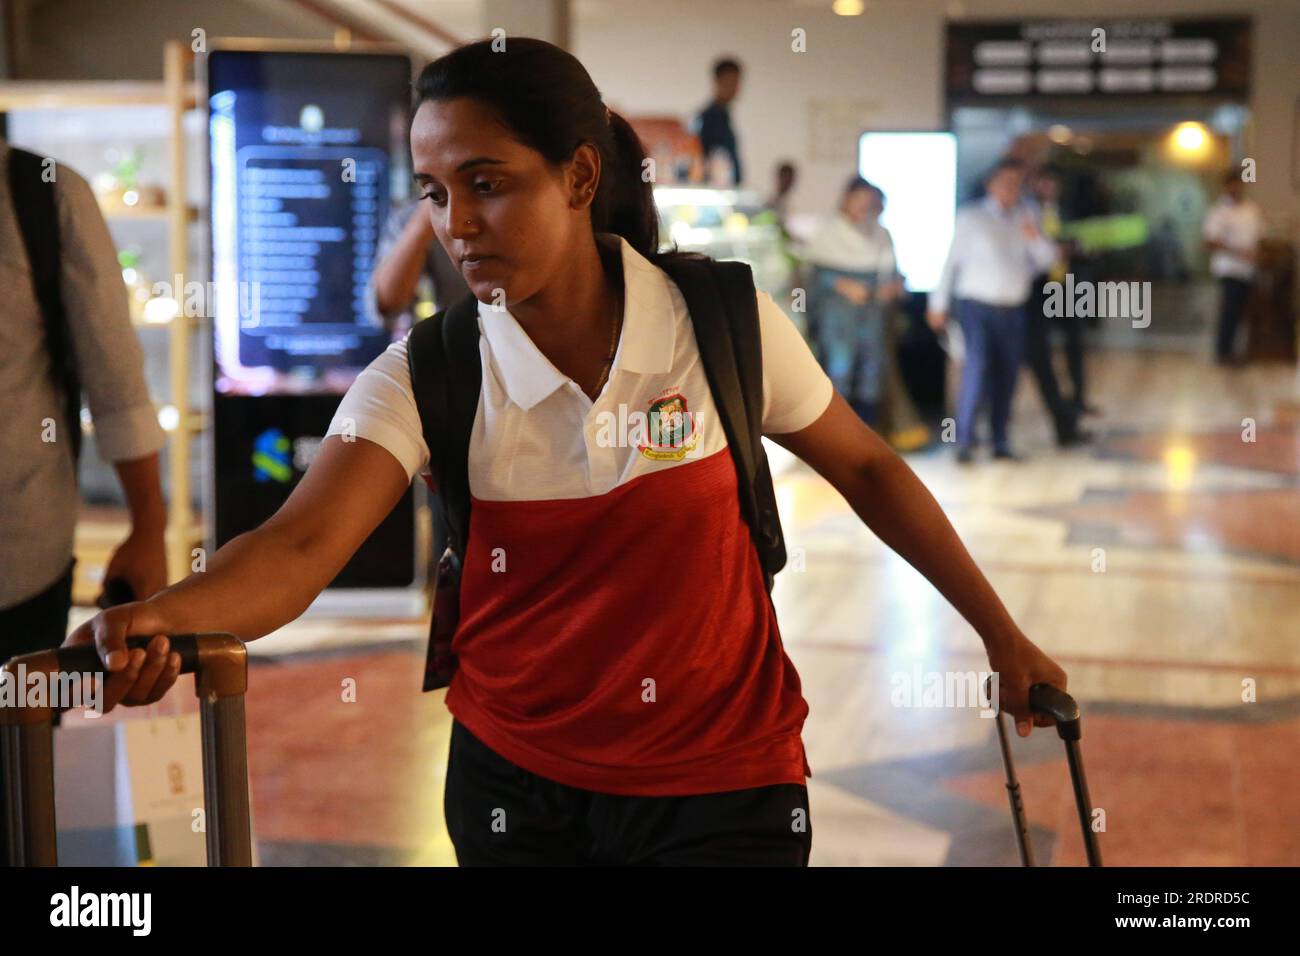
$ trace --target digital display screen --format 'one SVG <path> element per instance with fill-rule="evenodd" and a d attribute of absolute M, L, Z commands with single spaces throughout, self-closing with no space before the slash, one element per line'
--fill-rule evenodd
<path fill-rule="evenodd" d="M 956 136 L 947 132 L 872 132 L 862 134 L 859 141 L 858 163 L 859 175 L 880 188 L 887 198 L 880 222 L 891 233 L 899 270 L 905 278 L 907 288 L 914 292 L 931 292 L 938 283 L 951 243 L 955 220 L 957 177 Z"/>
<path fill-rule="evenodd" d="M 211 308 L 214 364 L 210 508 L 215 547 L 264 523 L 284 504 L 312 463 L 342 395 L 364 367 L 386 348 L 392 336 L 373 306 L 369 285 L 378 244 L 391 206 L 410 193 L 409 126 L 411 66 L 405 56 L 383 53 L 215 50 L 207 57 L 210 152 Z M 334 588 L 409 588 L 419 576 L 415 542 L 415 491 L 410 488 L 329 585 Z"/>
<path fill-rule="evenodd" d="M 221 395 L 343 394 L 361 369 L 389 345 L 390 335 L 366 297 L 378 241 L 392 201 L 407 194 L 410 180 L 407 141 L 410 81 L 409 61 L 396 55 L 215 50 L 208 58 L 208 82 L 215 387 Z"/>

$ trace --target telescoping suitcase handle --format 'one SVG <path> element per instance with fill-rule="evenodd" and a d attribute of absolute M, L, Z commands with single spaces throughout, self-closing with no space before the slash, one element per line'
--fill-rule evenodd
<path fill-rule="evenodd" d="M 247 688 L 247 651 L 242 641 L 228 633 L 169 635 L 170 649 L 181 656 L 181 674 L 193 673 L 200 706 L 204 775 L 205 820 L 209 866 L 251 866 L 244 695 Z M 0 700 L 0 765 L 3 769 L 5 817 L 12 865 L 57 866 L 52 739 L 52 722 L 56 706 L 25 706 L 25 702 Z M 60 686 L 59 675 L 107 673 L 94 644 L 43 651 L 14 658 L 3 665 L 4 677 L 20 690 L 33 673 L 45 673 L 48 689 Z M 152 637 L 129 637 L 127 649 L 146 648 Z"/>
<path fill-rule="evenodd" d="M 1054 720 L 1058 734 L 1064 742 L 1087 859 L 1089 867 L 1103 866 L 1097 836 L 1091 825 L 1092 809 L 1080 750 L 1081 730 L 1081 713 L 1076 701 L 1065 691 L 1047 684 L 1035 684 L 1029 690 L 1029 703 L 1032 711 L 1050 716 Z M 999 710 L 997 720 L 1000 747 L 1006 773 L 1008 794 L 1022 865 L 1035 866 L 1018 779 L 1016 775 L 1003 713 Z"/>

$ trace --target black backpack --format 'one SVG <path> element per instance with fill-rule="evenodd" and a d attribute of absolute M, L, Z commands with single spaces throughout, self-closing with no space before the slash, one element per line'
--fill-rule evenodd
<path fill-rule="evenodd" d="M 720 262 L 707 258 L 671 257 L 660 264 L 681 291 L 689 312 L 701 360 L 737 472 L 740 510 L 750 530 L 770 594 L 775 574 L 786 564 L 786 553 L 770 471 L 762 442 L 762 355 L 756 292 L 750 267 L 738 262 Z M 412 328 L 407 345 L 412 387 L 448 533 L 448 546 L 438 565 L 424 691 L 447 686 L 457 665 L 449 647 L 459 615 L 459 572 L 468 536 L 470 513 L 468 454 L 482 384 L 476 297 L 472 295 Z"/>
<path fill-rule="evenodd" d="M 71 440 L 68 444 L 73 457 L 74 473 L 80 456 L 82 436 L 80 419 L 81 391 L 73 346 L 62 299 L 60 241 L 58 214 L 54 193 L 55 183 L 44 178 L 45 158 L 27 151 L 11 147 L 9 154 L 8 182 L 11 202 L 32 272 L 34 290 L 42 316 L 53 379 L 64 404 L 64 427 Z"/>

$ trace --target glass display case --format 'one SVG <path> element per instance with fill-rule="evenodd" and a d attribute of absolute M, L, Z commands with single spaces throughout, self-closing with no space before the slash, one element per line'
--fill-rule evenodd
<path fill-rule="evenodd" d="M 795 279 L 795 262 L 787 248 L 787 242 L 773 212 L 767 209 L 754 191 L 686 185 L 657 185 L 654 189 L 664 247 L 704 253 L 716 259 L 741 261 L 751 266 L 757 288 L 767 293 L 790 314 L 789 293 Z M 779 477 L 792 469 L 797 461 L 784 448 L 763 439 L 772 475 Z"/>
<path fill-rule="evenodd" d="M 753 270 L 756 285 L 779 302 L 784 302 L 794 277 L 794 267 L 774 213 L 765 207 L 757 193 L 743 189 L 725 189 L 688 185 L 656 185 L 654 192 L 665 248 L 702 252 L 718 260 L 737 260 L 749 264 Z"/>

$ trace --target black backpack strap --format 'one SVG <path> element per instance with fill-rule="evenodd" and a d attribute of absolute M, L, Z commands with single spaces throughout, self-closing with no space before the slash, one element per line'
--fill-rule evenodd
<path fill-rule="evenodd" d="M 786 555 L 769 465 L 761 442 L 763 397 L 761 338 L 755 287 L 750 267 L 742 263 L 670 258 L 663 266 L 683 294 L 691 319 L 702 363 L 737 472 L 739 505 L 757 548 L 770 592 L 775 574 L 785 565 Z"/>
<path fill-rule="evenodd" d="M 787 555 L 769 462 L 762 442 L 764 401 L 761 326 L 758 312 L 757 293 L 751 268 L 744 263 L 712 261 L 712 266 L 720 286 L 730 322 L 742 393 L 745 398 L 746 415 L 755 466 L 753 486 L 758 522 L 756 534 L 770 591 L 773 577 L 786 565 Z"/>
<path fill-rule="evenodd" d="M 33 276 L 33 288 L 42 316 L 51 369 L 56 388 L 64 404 L 65 430 L 71 437 L 70 446 L 75 469 L 81 450 L 81 391 L 74 350 L 63 302 L 61 283 L 61 257 L 59 223 L 54 181 L 45 179 L 45 158 L 25 150 L 11 148 L 9 152 L 8 181 L 11 202 Z"/>
<path fill-rule="evenodd" d="M 468 476 L 469 447 L 481 389 L 481 366 L 476 298 L 471 294 L 450 308 L 414 325 L 407 339 L 408 366 L 424 439 L 430 451 L 430 471 L 435 477 L 445 525 L 448 532 L 448 548 L 438 561 L 423 686 L 425 692 L 449 686 L 458 664 L 450 648 L 459 620 L 459 587 L 461 563 L 468 539 L 471 500 Z"/>
<path fill-rule="evenodd" d="M 449 532 L 449 545 L 456 554 L 463 556 L 468 537 L 470 498 L 468 471 L 469 446 L 481 389 L 481 367 L 476 297 L 470 295 L 446 310 L 413 326 L 406 344 L 414 398 L 420 415 L 423 435 L 430 452 L 430 470 L 435 477 Z"/>

